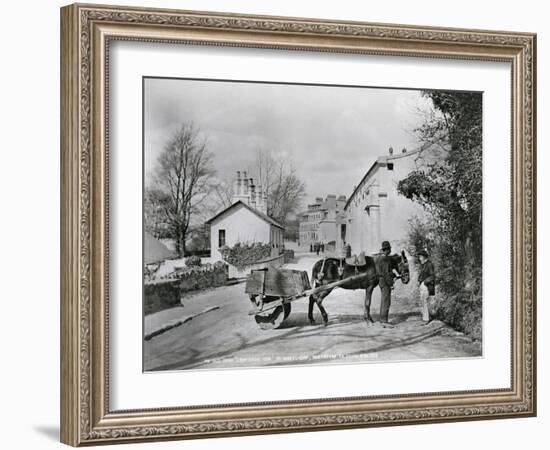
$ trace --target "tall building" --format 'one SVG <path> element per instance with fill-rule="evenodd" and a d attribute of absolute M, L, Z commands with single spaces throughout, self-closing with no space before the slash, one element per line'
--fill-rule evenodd
<path fill-rule="evenodd" d="M 352 253 L 358 254 L 362 251 L 368 254 L 379 252 L 382 241 L 386 240 L 390 242 L 394 250 L 399 250 L 406 245 L 409 228 L 407 223 L 412 216 L 422 216 L 425 212 L 420 205 L 398 194 L 397 186 L 399 181 L 407 177 L 410 172 L 417 169 L 421 148 L 411 151 L 404 149 L 398 154 L 394 154 L 391 146 L 387 156 L 380 156 L 372 165 L 350 195 L 344 208 L 346 216 L 342 231 L 343 238 L 351 245 Z"/>
<path fill-rule="evenodd" d="M 344 209 L 346 202 L 346 197 L 343 195 L 338 196 L 331 194 L 324 199 L 321 197 L 317 197 L 314 203 L 308 205 L 306 211 L 300 214 L 299 219 L 299 235 L 300 245 L 307 246 L 317 243 L 321 243 L 333 248 L 337 245 L 338 237 Z"/>

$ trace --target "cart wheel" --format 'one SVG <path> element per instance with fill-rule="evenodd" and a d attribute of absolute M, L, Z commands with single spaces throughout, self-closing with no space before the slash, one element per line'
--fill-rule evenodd
<path fill-rule="evenodd" d="M 291 311 L 291 304 L 284 304 L 286 305 L 279 306 L 272 310 L 266 311 L 265 313 L 261 313 L 254 316 L 255 320 L 259 327 L 263 330 L 268 330 L 275 329 L 279 328 L 285 319 L 287 318 Z"/>
<path fill-rule="evenodd" d="M 289 303 L 285 303 L 283 307 L 284 307 L 284 319 L 286 319 L 289 315 L 291 311 L 291 304 Z"/>

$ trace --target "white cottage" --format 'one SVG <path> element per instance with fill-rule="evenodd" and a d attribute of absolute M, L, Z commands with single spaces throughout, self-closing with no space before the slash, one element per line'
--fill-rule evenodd
<path fill-rule="evenodd" d="M 234 195 L 232 205 L 224 209 L 206 222 L 210 227 L 211 251 L 211 261 L 223 260 L 219 249 L 225 246 L 233 247 L 236 243 L 250 243 L 257 242 L 270 244 L 272 248 L 270 256 L 275 257 L 281 254 L 283 249 L 283 240 L 284 226 L 266 214 L 266 195 L 262 192 L 261 187 L 256 188 L 252 178 L 247 178 L 246 173 L 237 172 L 237 177 L 234 184 Z"/>

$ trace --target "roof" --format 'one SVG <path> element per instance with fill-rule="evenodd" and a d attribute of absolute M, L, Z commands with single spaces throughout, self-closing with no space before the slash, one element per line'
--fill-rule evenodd
<path fill-rule="evenodd" d="M 240 205 L 241 205 L 253 213 L 261 219 L 270 224 L 284 230 L 284 226 L 274 219 L 243 202 L 240 200 L 227 207 L 205 222 L 209 225 L 221 216 L 232 209 Z"/>
<path fill-rule="evenodd" d="M 144 263 L 149 264 L 156 263 L 170 258 L 174 256 L 174 253 L 167 248 L 164 244 L 155 238 L 146 231 L 144 234 Z"/>
<path fill-rule="evenodd" d="M 378 157 L 376 161 L 372 164 L 359 183 L 355 188 L 352 193 L 349 197 L 343 209 L 346 210 L 357 192 L 362 186 L 365 181 L 374 170 L 378 166 L 384 166 L 389 162 L 407 157 L 419 153 L 430 145 L 424 145 L 414 150 L 404 153 L 396 155 L 388 156 L 384 156 Z"/>

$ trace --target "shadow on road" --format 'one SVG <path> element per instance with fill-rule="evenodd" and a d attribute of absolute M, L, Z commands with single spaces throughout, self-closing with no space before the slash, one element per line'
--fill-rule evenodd
<path fill-rule="evenodd" d="M 180 356 L 179 360 L 174 362 L 148 369 L 152 371 L 193 369 L 208 365 L 204 360 L 217 361 L 232 357 L 238 352 L 245 349 L 249 350 L 257 347 L 261 348 L 276 341 L 284 347 L 285 341 L 303 338 L 319 337 L 318 342 L 319 346 L 311 355 L 312 357 L 330 352 L 333 348 L 351 346 L 361 340 L 374 345 L 357 351 L 346 352 L 346 357 L 377 353 L 414 345 L 441 334 L 443 326 L 424 332 L 411 335 L 404 338 L 398 338 L 399 328 L 393 329 L 385 329 L 376 325 L 367 327 L 371 330 L 367 336 L 364 331 L 348 332 L 345 328 L 351 324 L 364 322 L 361 316 L 353 315 L 343 315 L 333 319 L 325 326 L 323 324 L 309 325 L 306 313 L 297 313 L 284 327 L 276 331 L 265 332 L 271 335 L 251 343 L 240 333 L 236 333 L 238 342 L 222 351 L 207 355 L 190 349 Z M 296 363 L 284 362 L 270 362 L 268 366 L 280 366 Z M 403 313 L 397 320 L 403 321 L 415 313 Z M 346 362 L 340 360 L 335 362 Z"/>
<path fill-rule="evenodd" d="M 390 317 L 390 322 L 395 325 L 405 322 L 410 318 L 413 317 L 421 318 L 421 314 L 419 312 L 415 312 L 409 311 L 411 312 L 406 312 L 391 314 Z"/>
<path fill-rule="evenodd" d="M 260 347 L 274 341 L 278 341 L 295 336 L 303 329 L 300 327 L 296 327 L 283 334 L 279 333 L 252 343 L 247 343 L 245 338 L 240 333 L 236 333 L 236 335 L 239 339 L 239 343 L 226 350 L 208 355 L 201 354 L 193 352 L 191 356 L 187 354 L 184 358 L 172 363 L 159 366 L 149 369 L 149 371 L 175 370 L 188 369 L 192 369 L 204 364 L 206 360 L 218 360 L 235 354 L 235 352 L 245 349 L 250 349 L 256 347 Z"/>
<path fill-rule="evenodd" d="M 285 329 L 299 327 L 310 326 L 310 325 L 307 313 L 303 312 L 290 313 L 291 314 L 278 329 Z M 341 324 L 347 324 L 360 323 L 364 321 L 361 315 L 341 314 L 336 316 L 329 316 L 329 321 L 328 325 Z M 315 324 L 313 325 L 323 325 L 323 321 L 319 314 L 314 314 Z"/>

